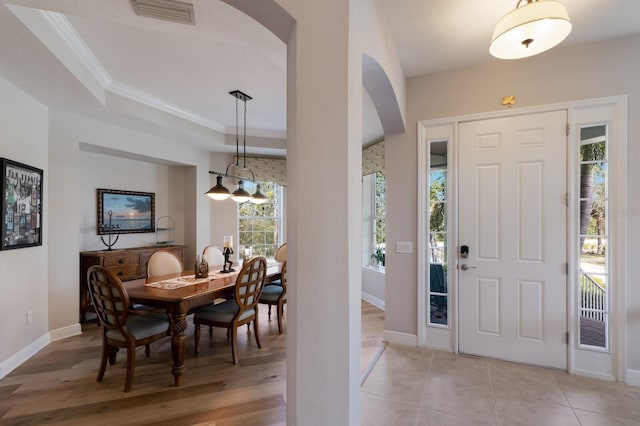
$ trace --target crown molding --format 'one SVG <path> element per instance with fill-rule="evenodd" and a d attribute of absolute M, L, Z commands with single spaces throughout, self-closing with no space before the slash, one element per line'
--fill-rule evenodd
<path fill-rule="evenodd" d="M 64 14 L 42 10 L 37 10 L 38 14 L 58 38 L 66 49 L 73 54 L 88 73 L 100 86 L 104 90 L 129 99 L 149 107 L 175 116 L 210 129 L 221 132 L 226 131 L 225 127 L 213 120 L 187 110 L 169 102 L 116 80 L 109 73 L 82 38 Z M 71 68 L 54 50 L 50 49 L 55 56 L 69 69 Z M 85 81 L 79 78 L 84 85 L 89 88 Z M 105 104 L 104 99 L 100 99 L 103 104 Z M 39 38 L 38 34 L 34 32 Z"/>
<path fill-rule="evenodd" d="M 67 48 L 70 51 L 77 57 L 92 76 L 106 90 L 114 81 L 114 80 L 105 67 L 104 67 L 66 17 L 66 16 L 60 13 L 43 10 L 38 10 L 39 14 L 42 18 L 57 35 Z"/>
<path fill-rule="evenodd" d="M 225 128 L 217 122 L 179 107 L 162 99 L 123 83 L 114 80 L 106 90 L 118 95 L 122 96 L 152 108 L 162 111 L 216 131 L 224 132 Z"/>

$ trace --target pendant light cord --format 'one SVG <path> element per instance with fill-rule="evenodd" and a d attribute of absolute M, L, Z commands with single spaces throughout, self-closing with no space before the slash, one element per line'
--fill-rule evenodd
<path fill-rule="evenodd" d="M 236 126 L 236 166 L 239 166 L 239 138 L 238 117 L 238 98 L 236 97 L 236 112 L 235 116 Z"/>
<path fill-rule="evenodd" d="M 244 113 L 243 120 L 244 118 L 243 133 L 243 168 L 247 169 L 246 168 L 246 98 L 243 98 L 244 108 Z"/>

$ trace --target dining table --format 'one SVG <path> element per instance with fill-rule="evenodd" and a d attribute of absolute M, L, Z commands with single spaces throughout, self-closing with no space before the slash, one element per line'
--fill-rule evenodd
<path fill-rule="evenodd" d="M 237 266 L 234 272 L 223 273 L 220 268 L 211 268 L 208 276 L 204 278 L 196 278 L 193 271 L 185 271 L 181 273 L 160 276 L 124 283 L 131 304 L 140 304 L 166 311 L 171 318 L 170 330 L 173 365 L 171 372 L 174 377 L 174 383 L 176 387 L 182 386 L 182 380 L 185 370 L 187 316 L 198 308 L 214 303 L 215 299 L 233 297 L 235 289 L 236 278 L 242 266 Z M 264 285 L 280 279 L 281 263 L 268 261 L 267 272 Z"/>

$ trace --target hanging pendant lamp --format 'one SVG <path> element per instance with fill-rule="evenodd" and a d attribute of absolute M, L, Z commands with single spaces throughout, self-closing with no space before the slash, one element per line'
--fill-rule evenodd
<path fill-rule="evenodd" d="M 257 205 L 263 204 L 267 201 L 267 197 L 260 191 L 260 184 L 256 184 L 256 191 L 253 195 L 251 201 L 255 204 L 259 204 Z"/>
<path fill-rule="evenodd" d="M 245 181 L 256 183 L 254 172 L 246 166 L 246 102 L 253 98 L 239 90 L 235 90 L 228 93 L 236 98 L 236 162 L 228 165 L 224 173 L 212 171 L 208 172 L 211 174 L 216 174 L 216 185 L 209 190 L 206 194 L 214 200 L 225 200 L 229 198 L 238 203 L 242 203 L 250 201 L 256 204 L 264 204 L 267 200 L 266 196 L 260 192 L 260 184 L 256 185 L 256 192 L 252 195 L 244 189 L 244 185 Z M 239 138 L 238 109 L 239 100 L 243 102 L 244 109 L 243 120 L 243 146 L 242 165 L 240 165 Z M 223 185 L 222 181 L 223 177 L 232 178 L 238 181 L 238 188 L 232 193 Z M 244 176 L 233 175 L 228 172 L 232 166 L 235 174 L 236 173 L 251 174 L 251 180 Z"/>
<path fill-rule="evenodd" d="M 216 185 L 209 190 L 206 194 L 214 200 L 225 200 L 229 198 L 231 194 L 227 188 L 223 186 L 222 181 L 222 176 L 218 175 L 216 178 Z"/>
<path fill-rule="evenodd" d="M 495 57 L 502 59 L 517 59 L 531 56 L 541 53 L 554 47 L 563 41 L 569 34 L 572 28 L 566 8 L 560 1 L 552 0 L 519 0 L 515 9 L 510 12 L 499 20 L 494 31 L 490 47 L 490 53 Z"/>
<path fill-rule="evenodd" d="M 244 181 L 240 180 L 238 183 L 238 188 L 231 195 L 231 199 L 236 202 L 238 203 L 242 203 L 250 200 L 251 198 L 251 194 L 244 189 Z"/>

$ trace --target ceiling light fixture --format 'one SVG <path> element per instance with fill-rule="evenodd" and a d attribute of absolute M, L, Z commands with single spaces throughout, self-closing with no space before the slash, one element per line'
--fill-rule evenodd
<path fill-rule="evenodd" d="M 224 173 L 213 171 L 209 171 L 210 174 L 216 174 L 216 185 L 209 190 L 206 194 L 214 200 L 225 200 L 229 198 L 238 203 L 250 201 L 256 204 L 264 204 L 267 200 L 266 196 L 260 192 L 260 186 L 256 181 L 254 172 L 246 166 L 246 102 L 252 98 L 238 89 L 228 93 L 236 98 L 236 162 L 228 165 Z M 243 102 L 244 108 L 243 121 L 243 163 L 240 167 L 239 140 L 238 107 L 239 100 Z M 232 194 L 222 183 L 223 177 L 235 179 L 238 181 L 238 188 Z M 252 195 L 244 189 L 244 182 L 256 182 L 256 190 L 254 194 Z M 229 173 L 231 167 L 233 167 L 234 173 L 240 173 L 245 176 L 234 175 Z M 245 177 L 249 174 L 251 175 L 251 179 Z"/>
<path fill-rule="evenodd" d="M 572 27 L 566 8 L 560 1 L 552 0 L 519 0 L 514 9 L 499 20 L 494 31 L 490 47 L 490 53 L 495 57 L 502 59 L 517 59 L 536 55 L 552 48 L 564 40 L 570 32 Z"/>

